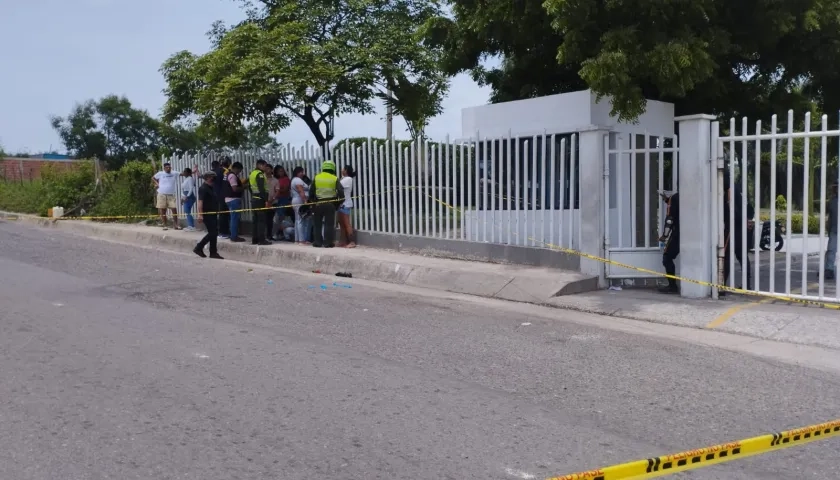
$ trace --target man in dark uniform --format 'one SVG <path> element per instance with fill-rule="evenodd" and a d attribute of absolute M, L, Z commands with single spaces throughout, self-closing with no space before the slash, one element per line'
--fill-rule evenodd
<path fill-rule="evenodd" d="M 199 188 L 197 204 L 198 214 L 198 221 L 205 224 L 207 233 L 195 247 L 192 252 L 201 257 L 205 258 L 204 247 L 209 244 L 210 258 L 219 259 L 224 259 L 218 253 L 217 249 L 218 235 L 218 216 L 217 214 L 218 202 L 215 192 L 214 184 L 217 180 L 214 172 L 210 171 L 203 174 L 204 184 Z"/>
<path fill-rule="evenodd" d="M 668 276 L 676 276 L 676 266 L 675 261 L 680 252 L 679 204 L 678 192 L 660 192 L 660 195 L 667 204 L 667 212 L 662 236 L 659 239 L 660 243 L 664 245 L 663 254 L 663 265 Z M 659 291 L 663 293 L 678 293 L 679 289 L 676 279 L 669 277 L 667 286 L 660 287 Z"/>
<path fill-rule="evenodd" d="M 740 287 L 745 290 L 749 290 L 752 283 L 752 270 L 748 252 L 743 259 L 743 241 L 748 241 L 747 250 L 749 250 L 749 238 L 754 226 L 754 220 L 755 212 L 752 204 L 747 201 L 747 209 L 744 213 L 741 185 L 736 181 L 734 188 L 731 188 L 729 172 L 724 172 L 724 233 L 725 243 L 724 272 L 724 283 L 729 286 L 730 266 L 730 256 L 734 248 L 734 254 L 743 271 L 746 268 L 747 284 Z M 734 217 L 730 219 L 730 202 L 734 202 Z M 719 295 L 725 295 L 726 291 L 721 291 Z"/>
<path fill-rule="evenodd" d="M 230 168 L 231 160 L 227 157 L 223 157 L 221 162 L 215 160 L 211 164 L 211 169 L 216 175 L 214 183 L 214 190 L 218 203 L 216 210 L 221 213 L 218 216 L 219 236 L 222 238 L 230 238 L 230 216 L 223 192 L 223 184 L 226 178 L 226 171 Z M 208 211 L 210 210 L 208 206 Z"/>

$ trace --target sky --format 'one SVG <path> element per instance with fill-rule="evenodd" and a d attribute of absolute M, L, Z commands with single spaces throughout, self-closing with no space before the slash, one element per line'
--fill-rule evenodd
<path fill-rule="evenodd" d="M 0 143 L 6 152 L 39 153 L 52 150 L 66 151 L 48 121 L 52 115 L 66 116 L 77 103 L 111 94 L 125 95 L 136 108 L 144 109 L 157 116 L 166 99 L 162 92 L 165 84 L 158 68 L 169 55 L 184 49 L 203 54 L 211 47 L 205 33 L 216 19 L 234 23 L 245 17 L 237 0 L 0 0 Z M 466 74 L 453 78 L 444 113 L 430 122 L 427 133 L 432 139 L 461 136 L 460 112 L 462 108 L 485 104 L 489 97 L 489 89 L 478 87 Z M 375 115 L 347 115 L 336 119 L 336 137 L 385 137 L 384 108 Z M 276 134 L 279 142 L 300 145 L 313 139 L 307 127 L 299 122 Z M 394 135 L 399 138 L 408 138 L 404 120 L 394 117 Z"/>

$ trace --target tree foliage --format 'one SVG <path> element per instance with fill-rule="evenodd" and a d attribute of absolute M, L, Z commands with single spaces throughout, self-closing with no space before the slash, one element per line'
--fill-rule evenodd
<path fill-rule="evenodd" d="M 248 19 L 230 28 L 216 22 L 209 34 L 213 43 L 212 51 L 200 56 L 186 51 L 176 53 L 163 64 L 161 70 L 167 83 L 164 119 L 168 121 L 197 116 L 200 124 L 221 134 L 229 134 L 246 122 L 265 132 L 276 132 L 286 127 L 295 119 L 303 120 L 320 146 L 334 138 L 334 118 L 344 114 L 373 112 L 371 101 L 376 98 L 376 87 L 422 76 L 429 68 L 429 48 L 424 48 L 416 34 L 424 22 L 440 13 L 435 0 L 352 0 L 341 2 L 330 0 L 256 0 L 248 3 Z"/>
<path fill-rule="evenodd" d="M 430 38 L 448 51 L 446 66 L 450 73 L 470 71 L 479 82 L 493 87 L 492 101 L 527 98 L 588 88 L 613 98 L 613 113 L 626 120 L 633 120 L 643 111 L 646 98 L 674 102 L 678 113 L 708 113 L 766 118 L 770 113 L 805 107 L 810 100 L 817 100 L 825 111 L 836 111 L 840 104 L 840 93 L 829 87 L 840 78 L 837 59 L 840 52 L 840 0 L 746 0 L 735 2 L 720 0 L 677 1 L 525 0 L 514 2 L 499 0 L 452 0 L 453 19 L 439 18 Z M 487 57 L 502 57 L 500 66 L 489 69 L 481 65 Z"/>
<path fill-rule="evenodd" d="M 117 168 L 127 161 L 133 159 L 145 159 L 150 155 L 156 154 L 159 148 L 158 121 L 143 110 L 134 108 L 127 98 L 111 95 L 98 100 L 89 100 L 74 107 L 70 114 L 65 117 L 52 117 L 51 122 L 69 153 L 79 158 L 97 158 L 104 161 L 111 168 Z"/>
<path fill-rule="evenodd" d="M 262 128 L 240 124 L 221 135 L 210 126 L 201 125 L 195 126 L 188 123 L 167 123 L 153 117 L 144 110 L 134 108 L 127 98 L 110 95 L 98 100 L 89 100 L 75 106 L 67 117 L 52 117 L 51 122 L 69 153 L 77 158 L 84 159 L 97 158 L 105 162 L 109 169 L 114 170 L 131 160 L 144 160 L 161 155 L 182 154 L 189 151 L 197 152 L 226 151 L 236 148 L 255 150 L 278 146 L 276 140 Z"/>

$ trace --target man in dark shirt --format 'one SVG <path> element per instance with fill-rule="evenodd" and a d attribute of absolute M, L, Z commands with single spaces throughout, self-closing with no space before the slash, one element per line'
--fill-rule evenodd
<path fill-rule="evenodd" d="M 211 171 L 203 174 L 204 182 L 198 192 L 198 221 L 205 224 L 207 229 L 207 233 L 196 246 L 193 251 L 200 257 L 205 257 L 204 248 L 209 243 L 210 258 L 219 259 L 224 259 L 218 253 L 217 248 L 218 234 L 218 217 L 217 210 L 219 201 L 215 193 L 214 185 L 216 178 L 216 174 Z"/>
<path fill-rule="evenodd" d="M 663 265 L 668 276 L 668 286 L 660 288 L 660 292 L 665 293 L 678 293 L 679 291 L 676 279 L 670 277 L 676 276 L 676 266 L 675 261 L 680 252 L 679 200 L 678 193 L 659 193 L 667 203 L 667 210 L 665 227 L 662 235 L 659 240 L 664 243 L 663 256 Z"/>
<path fill-rule="evenodd" d="M 724 227 L 725 247 L 724 270 L 724 282 L 728 285 L 730 273 L 730 257 L 733 250 L 736 258 L 742 269 L 746 270 L 747 284 L 740 287 L 745 290 L 749 290 L 752 283 L 752 270 L 748 253 L 743 259 L 743 243 L 745 239 L 749 244 L 750 234 L 754 227 L 754 220 L 755 212 L 752 204 L 747 201 L 747 209 L 744 213 L 741 185 L 736 181 L 733 189 L 731 188 L 729 175 L 727 171 L 724 175 Z M 734 202 L 734 217 L 730 218 L 729 201 Z M 723 296 L 726 292 L 720 291 Z"/>
<path fill-rule="evenodd" d="M 218 218 L 218 225 L 221 238 L 230 238 L 230 216 L 222 190 L 222 186 L 226 176 L 226 170 L 230 168 L 231 160 L 227 157 L 223 157 L 221 162 L 215 160 L 211 164 L 211 169 L 216 175 L 213 186 L 215 195 L 218 203 L 216 207 L 216 211 L 220 212 Z M 212 210 L 208 207 L 207 212 Z"/>
<path fill-rule="evenodd" d="M 837 249 L 838 235 L 838 184 L 832 185 L 832 194 L 828 203 L 827 214 L 827 229 L 829 233 L 829 237 L 825 257 L 825 279 L 832 280 L 836 279 L 835 272 L 835 266 Z"/>

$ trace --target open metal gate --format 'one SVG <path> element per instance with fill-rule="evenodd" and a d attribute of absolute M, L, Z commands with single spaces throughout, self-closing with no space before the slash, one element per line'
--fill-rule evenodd
<path fill-rule="evenodd" d="M 608 260 L 664 273 L 662 254 L 658 241 L 665 216 L 665 206 L 658 192 L 678 190 L 678 136 L 667 137 L 628 133 L 610 133 L 604 139 L 605 165 L 605 249 Z M 652 274 L 607 263 L 605 276 L 609 279 L 640 279 L 657 278 Z"/>

